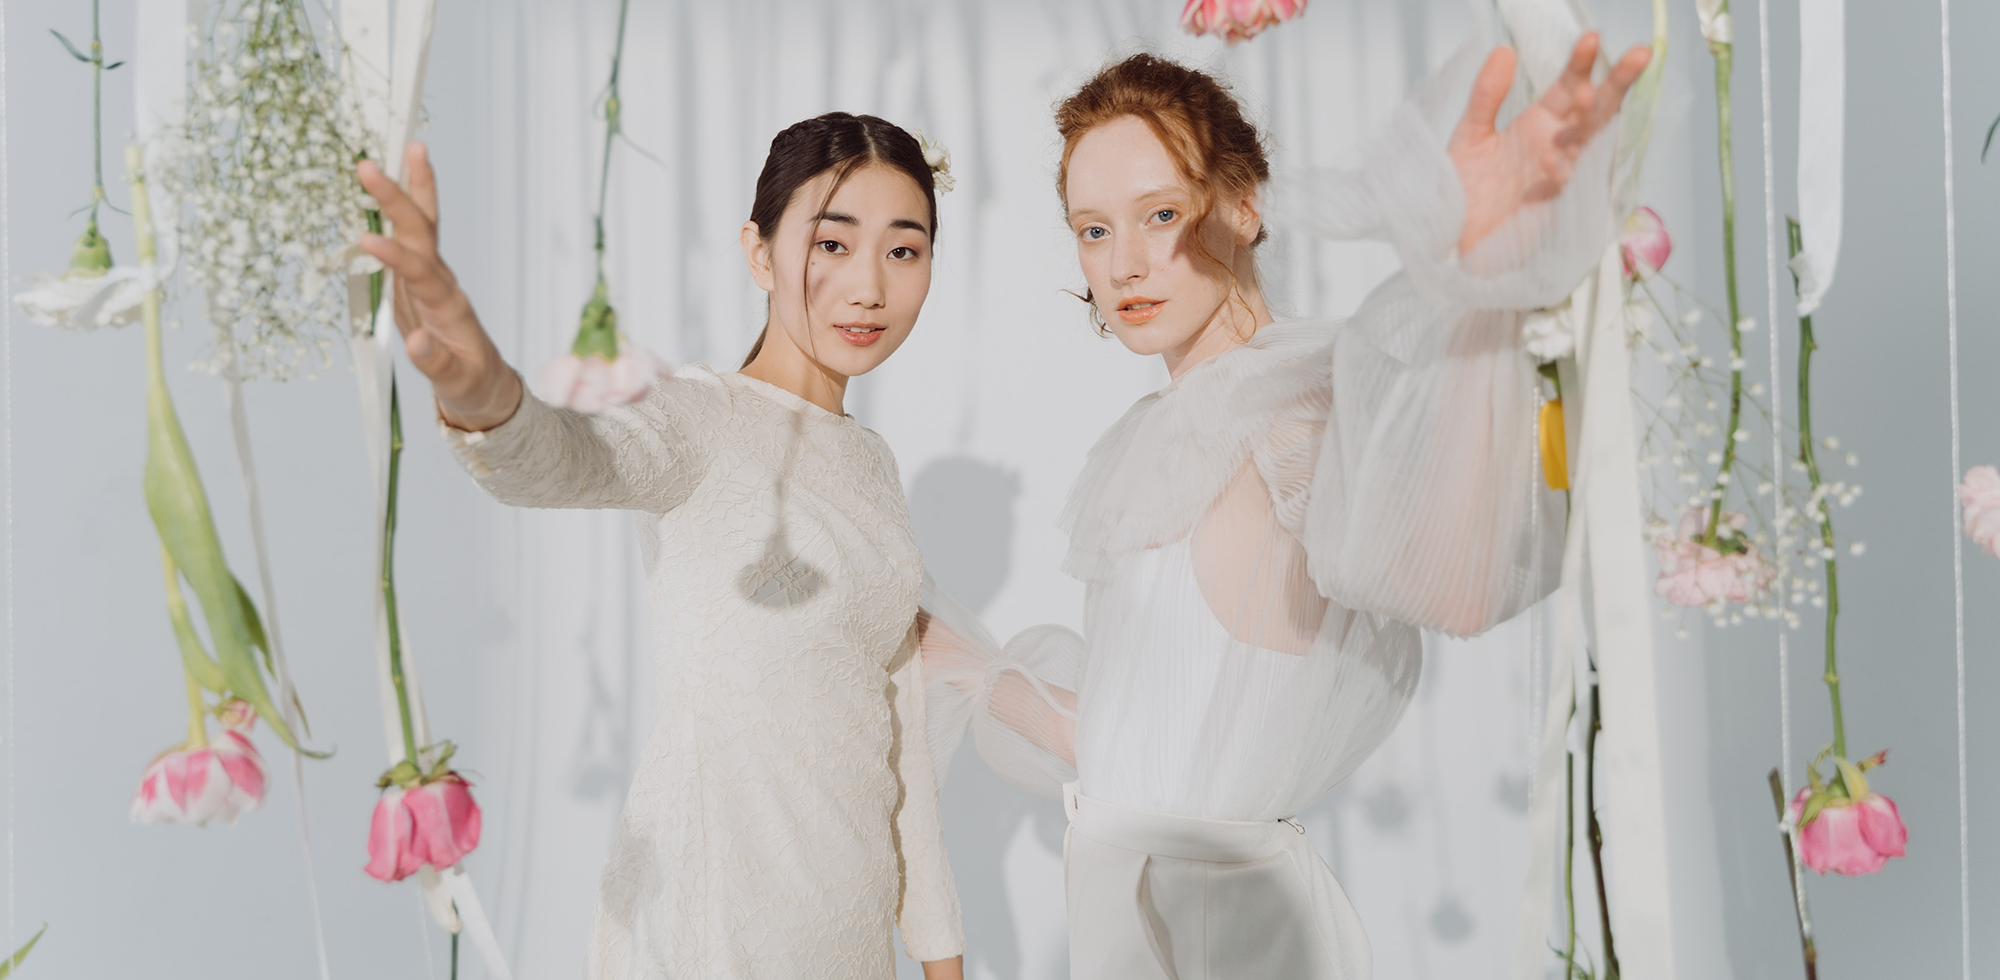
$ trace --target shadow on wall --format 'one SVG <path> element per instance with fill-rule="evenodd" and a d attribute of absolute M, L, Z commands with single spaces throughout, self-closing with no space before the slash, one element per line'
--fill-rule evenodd
<path fill-rule="evenodd" d="M 1060 853 L 1064 825 L 1059 804 L 1028 795 L 994 774 L 968 745 L 959 753 L 942 793 L 941 815 L 961 902 L 967 942 L 967 975 L 1009 980 L 1060 975 L 1065 963 L 1023 963 L 1022 938 L 1010 901 L 1004 861 L 1023 824 L 1030 821 L 1041 844 L 1053 853 Z M 1008 470 L 968 456 L 948 456 L 930 462 L 913 478 L 908 495 L 911 523 L 928 570 L 942 588 L 975 614 L 984 614 L 1009 577 L 1015 526 L 1014 506 L 1021 490 L 1019 478 Z"/>

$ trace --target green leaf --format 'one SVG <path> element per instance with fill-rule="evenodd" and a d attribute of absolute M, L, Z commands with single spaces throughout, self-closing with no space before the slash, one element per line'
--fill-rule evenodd
<path fill-rule="evenodd" d="M 107 71 L 114 70 L 126 63 L 123 61 L 119 61 L 104 66 L 103 70 Z"/>
<path fill-rule="evenodd" d="M 51 33 L 57 38 L 68 52 L 79 61 L 86 63 L 91 63 L 93 59 L 83 54 L 60 32 L 51 29 Z"/>
<path fill-rule="evenodd" d="M 226 691 L 248 702 L 286 744 L 304 751 L 266 689 L 253 637 L 261 637 L 261 624 L 252 626 L 247 599 L 227 565 L 203 486 L 163 378 L 156 373 L 148 382 L 148 454 L 144 474 L 145 496 L 162 544 L 199 600 Z"/>
<path fill-rule="evenodd" d="M 1814 793 L 1808 797 L 1802 809 L 1801 817 L 1795 829 L 1801 831 L 1815 819 L 1828 802 L 1828 797 L 1822 793 Z"/>
<path fill-rule="evenodd" d="M 1986 159 L 1995 137 L 1996 130 L 2000 130 L 2000 116 L 1996 116 L 1996 118 L 1987 131 L 1981 154 L 1981 162 L 1984 163 Z"/>
<path fill-rule="evenodd" d="M 1857 766 L 1845 759 L 1836 757 L 1835 763 L 1839 771 L 1844 790 L 1849 800 L 1857 803 L 1866 799 L 1870 792 L 1866 778 Z"/>
<path fill-rule="evenodd" d="M 11 975 L 14 968 L 18 966 L 39 941 L 46 932 L 48 927 L 46 922 L 35 935 L 6 961 L 0 963 L 0 980 L 4 980 Z"/>
<path fill-rule="evenodd" d="M 166 560 L 169 575 L 167 581 L 168 591 L 167 595 L 170 618 L 186 669 L 201 687 L 216 694 L 226 694 L 227 688 L 220 667 L 211 657 L 192 624 L 181 588 L 181 578 L 167 555 Z"/>

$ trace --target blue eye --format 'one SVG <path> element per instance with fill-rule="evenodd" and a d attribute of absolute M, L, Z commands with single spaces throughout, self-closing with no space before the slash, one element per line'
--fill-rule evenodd
<path fill-rule="evenodd" d="M 846 251 L 845 246 L 837 241 L 831 240 L 824 240 L 816 243 L 816 246 L 822 251 L 828 254 L 842 254 Z"/>
<path fill-rule="evenodd" d="M 1099 240 L 1108 235 L 1108 230 L 1098 226 L 1091 226 L 1084 229 L 1081 236 L 1088 241 L 1094 241 Z"/>
<path fill-rule="evenodd" d="M 1177 212 L 1172 209 L 1162 209 L 1154 212 L 1154 217 L 1158 219 L 1161 223 L 1166 223 L 1171 221 L 1177 216 Z"/>

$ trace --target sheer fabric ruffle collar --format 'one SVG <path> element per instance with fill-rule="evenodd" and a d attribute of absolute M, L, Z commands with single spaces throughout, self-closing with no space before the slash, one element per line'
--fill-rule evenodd
<path fill-rule="evenodd" d="M 1138 400 L 1092 447 L 1058 523 L 1071 539 L 1064 572 L 1087 583 L 1105 578 L 1124 555 L 1176 542 L 1188 534 L 1276 421 L 1304 412 L 1324 415 L 1332 344 L 1340 320 L 1302 319 L 1269 323 L 1243 344 L 1193 367 L 1167 386 Z"/>

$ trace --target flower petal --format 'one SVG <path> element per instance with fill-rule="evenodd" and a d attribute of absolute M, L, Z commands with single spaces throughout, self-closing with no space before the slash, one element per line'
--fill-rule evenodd
<path fill-rule="evenodd" d="M 367 846 L 369 860 L 364 869 L 369 875 L 385 882 L 398 881 L 415 872 L 422 865 L 421 861 L 411 862 L 410 852 L 415 822 L 404 804 L 405 790 L 391 786 L 379 798 L 373 813 Z"/>

